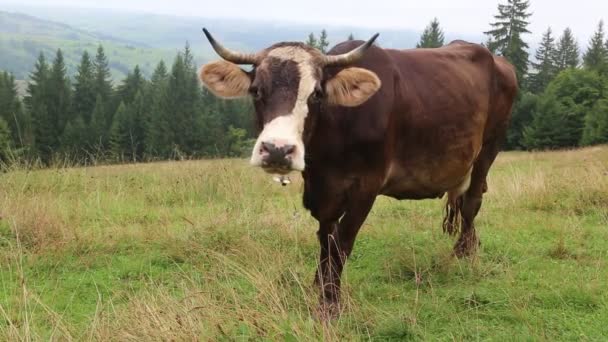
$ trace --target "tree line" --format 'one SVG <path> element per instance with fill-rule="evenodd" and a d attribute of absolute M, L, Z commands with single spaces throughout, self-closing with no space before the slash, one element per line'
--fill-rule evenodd
<path fill-rule="evenodd" d="M 250 116 L 251 105 L 248 100 L 222 101 L 200 88 L 190 47 L 186 45 L 185 49 L 177 54 L 170 68 L 161 60 L 148 80 L 137 65 L 116 88 L 110 76 L 109 62 L 102 46 L 98 48 L 94 57 L 85 50 L 73 78 L 68 77 L 62 51 L 58 50 L 51 63 L 41 52 L 31 74 L 25 97 L 20 101 L 13 76 L 5 72 L 0 73 L 0 160 L 36 160 L 45 165 L 68 159 L 73 164 L 228 156 L 240 156 L 244 154 L 255 134 Z"/>
<path fill-rule="evenodd" d="M 550 26 L 544 33 L 532 61 L 528 53 L 529 46 L 524 37 L 529 32 L 530 2 L 526 0 L 507 0 L 505 4 L 500 4 L 488 31 L 484 32 L 488 38 L 484 45 L 494 53 L 506 57 L 515 67 L 519 83 L 520 89 L 513 111 L 511 124 L 505 143 L 507 149 L 535 150 L 565 148 L 608 143 L 608 40 L 605 33 L 603 20 L 599 22 L 597 29 L 589 42 L 587 50 L 583 54 L 570 28 L 566 28 L 559 37 L 555 37 Z M 437 48 L 444 45 L 444 32 L 440 25 L 439 20 L 435 17 L 422 33 L 416 48 Z M 327 46 L 321 46 L 312 33 L 307 43 L 320 49 Z M 327 36 L 323 30 L 320 36 L 326 42 Z"/>
<path fill-rule="evenodd" d="M 71 164 L 231 156 L 240 156 L 247 153 L 255 136 L 251 104 L 248 99 L 225 101 L 218 99 L 200 87 L 190 47 L 186 45 L 169 66 L 160 61 L 150 78 L 145 78 L 137 65 L 116 87 L 110 76 L 109 61 L 100 45 L 94 56 L 84 51 L 75 75 L 69 78 L 61 49 L 57 51 L 51 62 L 41 53 L 30 75 L 25 97 L 20 99 L 14 77 L 6 72 L 0 72 L 0 163 L 18 160 L 39 161 L 45 165 L 69 159 Z M 591 38 L 587 50 L 582 54 L 571 30 L 567 27 L 558 38 L 549 27 L 546 31 L 532 61 L 528 53 L 528 44 L 524 38 L 529 32 L 529 0 L 508 0 L 498 6 L 498 12 L 486 33 L 488 40 L 483 44 L 494 53 L 504 56 L 515 66 L 521 89 L 514 107 L 511 124 L 506 141 L 506 148 L 531 150 L 575 147 L 608 142 L 608 44 L 602 20 Z M 416 48 L 436 48 L 444 45 L 444 31 L 435 17 L 422 33 Z M 329 44 L 327 32 L 323 30 L 317 37 L 312 32 L 305 42 L 326 53 Z M 354 39 L 352 33 L 347 39 Z"/>

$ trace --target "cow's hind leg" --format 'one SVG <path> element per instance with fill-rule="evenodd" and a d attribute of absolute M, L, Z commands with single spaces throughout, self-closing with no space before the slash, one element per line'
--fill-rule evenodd
<path fill-rule="evenodd" d="M 499 145 L 497 141 L 485 143 L 473 167 L 468 188 L 460 197 L 461 230 L 459 238 L 454 247 L 454 252 L 456 256 L 461 257 L 469 256 L 474 254 L 479 244 L 479 240 L 475 230 L 474 220 L 480 209 L 482 202 L 483 193 L 487 191 L 487 187 L 486 178 L 489 170 L 499 151 Z"/>

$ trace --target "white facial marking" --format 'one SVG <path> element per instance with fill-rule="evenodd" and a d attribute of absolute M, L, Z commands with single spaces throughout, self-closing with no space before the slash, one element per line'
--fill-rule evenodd
<path fill-rule="evenodd" d="M 305 120 L 308 113 L 308 99 L 314 90 L 316 81 L 313 75 L 314 69 L 311 62 L 312 56 L 302 48 L 289 46 L 274 49 L 269 52 L 268 56 L 278 58 L 284 60 L 290 60 L 297 63 L 300 76 L 297 98 L 294 107 L 290 113 L 286 113 L 277 117 L 265 125 L 262 132 L 257 140 L 252 153 L 251 161 L 251 165 L 256 166 L 262 166 L 262 154 L 260 150 L 262 142 L 278 143 L 278 145 L 294 145 L 296 148 L 291 157 L 292 158 L 291 169 L 299 171 L 303 171 L 305 167 L 304 154 L 305 156 L 304 145 L 302 138 Z"/>

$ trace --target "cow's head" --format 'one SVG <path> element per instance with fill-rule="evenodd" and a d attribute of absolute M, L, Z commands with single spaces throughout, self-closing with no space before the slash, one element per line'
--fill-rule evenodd
<path fill-rule="evenodd" d="M 374 35 L 370 40 L 350 52 L 340 55 L 324 55 L 318 50 L 301 43 L 279 43 L 255 54 L 244 54 L 227 49 L 214 39 L 207 30 L 203 29 L 204 33 L 215 50 L 223 59 L 203 66 L 200 71 L 200 79 L 211 92 L 220 97 L 227 98 L 252 97 L 255 108 L 257 125 L 260 131 L 251 156 L 251 165 L 261 166 L 266 172 L 284 174 L 294 170 L 302 171 L 305 167 L 305 146 L 311 137 L 316 115 L 320 114 L 322 106 L 331 105 L 354 107 L 366 102 L 380 87 L 380 79 L 372 72 L 361 68 L 347 67 L 360 59 L 379 34 Z M 337 66 L 345 67 L 329 79 L 324 78 L 324 68 Z M 253 69 L 248 72 L 240 68 L 237 64 L 253 65 Z"/>

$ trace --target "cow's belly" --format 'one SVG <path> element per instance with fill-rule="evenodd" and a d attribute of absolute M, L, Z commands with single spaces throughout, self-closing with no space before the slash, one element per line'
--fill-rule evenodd
<path fill-rule="evenodd" d="M 400 199 L 417 199 L 440 198 L 445 192 L 457 190 L 465 184 L 468 188 L 468 183 L 470 179 L 472 167 L 480 150 L 480 145 L 475 143 L 474 139 L 456 149 L 452 148 L 446 153 L 438 154 L 423 150 L 421 154 L 407 154 L 403 156 L 395 156 L 391 161 L 386 171 L 384 183 L 380 193 L 384 195 Z"/>

